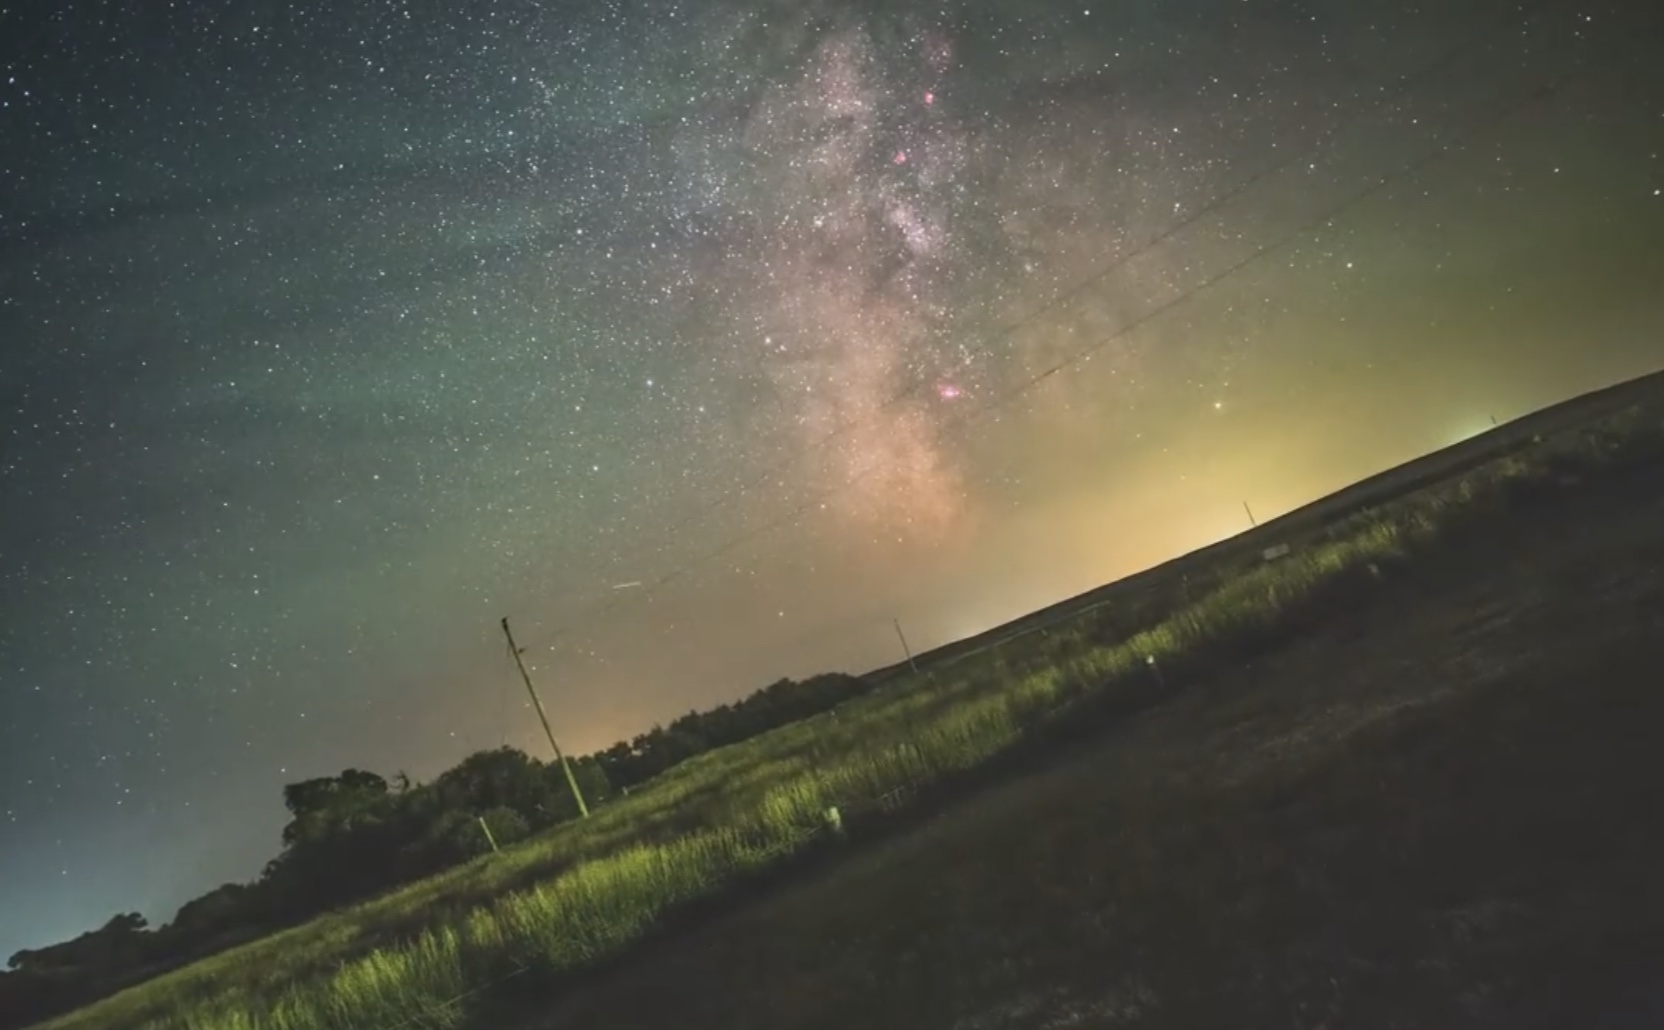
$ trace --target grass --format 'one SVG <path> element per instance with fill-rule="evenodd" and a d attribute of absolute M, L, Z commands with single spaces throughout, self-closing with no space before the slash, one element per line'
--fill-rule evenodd
<path fill-rule="evenodd" d="M 1664 478 L 1601 476 L 1568 493 L 1516 480 L 1507 493 L 1538 499 L 1497 508 L 1464 529 L 1451 511 L 1439 542 L 1372 577 L 1360 603 L 1328 603 L 1314 633 L 1193 679 L 1135 717 L 1097 726 L 983 789 L 821 871 L 654 947 L 537 1009 L 537 1028 L 688 1029 L 1022 1030 L 1069 1026 L 1462 1027 L 1656 1026 L 1664 998 L 1664 897 L 1656 889 L 1664 826 L 1647 815 L 1664 802 L 1657 727 L 1664 718 L 1664 535 Z"/>
<path fill-rule="evenodd" d="M 1636 407 L 1545 439 L 1534 447 L 1302 535 L 1288 557 L 1267 564 L 1253 547 L 1172 584 L 1128 613 L 1093 609 L 1073 622 L 972 654 L 755 740 L 697 757 L 578 823 L 347 910 L 188 966 L 45 1025 L 57 1030 L 119 1027 L 152 1030 L 296 1030 L 469 1026 L 516 984 L 570 986 L 672 923 L 793 862 L 835 851 L 843 840 L 911 824 L 936 800 L 1004 775 L 1017 763 L 1169 699 L 1186 687 L 1270 651 L 1415 570 L 1455 539 L 1471 540 L 1504 511 L 1566 491 L 1568 478 L 1618 475 L 1664 456 L 1664 435 L 1657 411 Z"/>

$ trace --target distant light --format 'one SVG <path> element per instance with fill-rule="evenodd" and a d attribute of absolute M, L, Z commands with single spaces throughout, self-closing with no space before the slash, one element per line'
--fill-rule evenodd
<path fill-rule="evenodd" d="M 959 398 L 963 395 L 963 391 L 957 386 L 953 384 L 941 384 L 938 388 L 938 394 L 941 399 L 947 400 L 951 400 Z"/>

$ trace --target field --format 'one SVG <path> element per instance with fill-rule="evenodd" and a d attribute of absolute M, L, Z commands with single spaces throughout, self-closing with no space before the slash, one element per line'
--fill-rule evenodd
<path fill-rule="evenodd" d="M 1664 857 L 1653 821 L 1663 770 L 1647 757 L 1664 704 L 1656 690 L 1664 638 L 1664 409 L 1656 377 L 1513 424 L 1494 438 L 1425 459 L 1245 535 L 923 661 L 919 677 L 888 670 L 883 688 L 834 712 L 690 761 L 590 818 L 375 901 L 174 972 L 47 1025 L 57 1028 L 303 1028 L 479 1025 L 753 1027 L 845 1026 L 1322 1025 L 1524 1022 L 1523 1013 L 1622 1001 L 1662 956 L 1641 942 L 1664 937 L 1664 901 L 1651 902 L 1645 871 Z M 1292 549 L 1275 562 L 1260 556 L 1274 542 Z"/>
<path fill-rule="evenodd" d="M 1077 1027 L 1647 1027 L 1664 1025 L 1664 822 L 1664 528 L 1664 464 L 1646 470 L 1508 491 L 1506 509 L 1481 506 L 1411 558 L 1387 565 L 1373 589 L 1332 603 L 1296 641 L 1192 680 L 1160 705 L 1059 746 L 1042 762 L 813 878 L 657 947 L 522 1024 L 542 1029 L 678 1027 L 686 1030 L 859 1027 L 982 1030 Z"/>

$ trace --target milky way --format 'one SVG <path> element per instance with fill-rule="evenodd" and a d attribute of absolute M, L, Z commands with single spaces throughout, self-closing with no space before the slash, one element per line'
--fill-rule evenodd
<path fill-rule="evenodd" d="M 471 750 L 511 742 L 541 755 L 537 725 L 516 697 L 496 620 L 511 615 L 564 736 L 585 751 L 787 676 L 896 661 L 895 619 L 926 648 L 1243 528 L 1245 500 L 1263 518 L 1526 408 L 1657 366 L 1664 224 L 1663 92 L 1643 41 L 1658 37 L 1645 5 L 1198 0 L 1089 4 L 426 4 L 342 6 L 85 4 L 0 15 L 0 913 L 0 952 L 74 933 L 135 907 L 156 918 L 219 881 L 252 877 L 277 848 L 283 783 L 352 766 L 430 777 Z M 1519 108 L 1546 80 L 1588 71 Z"/>
<path fill-rule="evenodd" d="M 730 226 L 721 255 L 700 273 L 701 284 L 731 299 L 731 346 L 723 375 L 757 377 L 767 396 L 751 417 L 764 425 L 784 423 L 795 438 L 794 450 L 817 449 L 818 475 L 860 487 L 836 494 L 845 514 L 858 519 L 938 525 L 953 516 L 961 501 L 955 470 L 935 439 L 929 401 L 938 397 L 918 389 L 919 380 L 949 375 L 952 340 L 949 299 L 963 260 L 953 232 L 965 145 L 935 103 L 948 62 L 946 42 L 926 33 L 916 38 L 916 53 L 894 55 L 910 75 L 885 74 L 886 59 L 858 29 L 830 33 L 813 49 L 800 73 L 763 93 L 729 140 L 731 165 L 748 164 L 715 192 L 735 207 L 714 212 Z"/>

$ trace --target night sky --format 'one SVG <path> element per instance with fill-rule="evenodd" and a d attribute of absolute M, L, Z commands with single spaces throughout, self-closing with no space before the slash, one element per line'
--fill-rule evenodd
<path fill-rule="evenodd" d="M 133 908 L 159 922 L 204 889 L 254 876 L 279 847 L 282 784 L 355 766 L 427 779 L 471 751 L 508 742 L 547 758 L 496 625 L 511 616 L 565 745 L 583 753 L 784 677 L 898 661 L 895 617 L 918 649 L 945 642 L 1247 527 L 1351 481 L 1545 404 L 1664 366 L 1664 87 L 1648 42 L 1661 32 L 1656 4 L 1253 0 L 892 4 L 830 2 L 150 4 L 0 5 L 0 956 L 75 934 Z"/>

